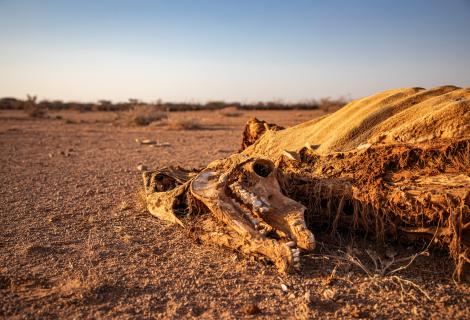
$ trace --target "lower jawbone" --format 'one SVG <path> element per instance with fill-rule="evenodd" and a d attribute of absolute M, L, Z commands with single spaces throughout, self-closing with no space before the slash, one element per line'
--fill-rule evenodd
<path fill-rule="evenodd" d="M 306 226 L 304 218 L 305 207 L 291 199 L 283 195 L 276 177 L 276 171 L 272 162 L 264 159 L 250 159 L 238 165 L 227 173 L 214 169 L 209 168 L 200 173 L 191 183 L 191 193 L 207 206 L 213 216 L 226 227 L 234 231 L 231 243 L 237 243 L 233 247 L 248 253 L 262 255 L 274 262 L 280 271 L 287 272 L 300 268 L 300 249 L 311 252 L 315 247 L 315 241 L 313 235 Z"/>

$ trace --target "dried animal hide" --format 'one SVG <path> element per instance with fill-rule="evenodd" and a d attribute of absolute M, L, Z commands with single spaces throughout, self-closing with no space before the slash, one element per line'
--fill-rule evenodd
<path fill-rule="evenodd" d="M 267 131 L 276 131 L 283 130 L 284 127 L 273 124 L 268 123 L 262 120 L 258 120 L 257 118 L 251 118 L 247 123 L 244 130 L 240 152 L 244 150 L 255 142 Z"/>
<path fill-rule="evenodd" d="M 432 239 L 434 243 L 447 247 L 456 262 L 456 277 L 460 279 L 465 263 L 469 261 L 470 247 L 470 138 L 461 140 L 439 141 L 432 144 L 400 144 L 376 146 L 347 152 L 341 152 L 322 156 L 307 148 L 303 148 L 299 153 L 299 162 L 284 156 L 278 163 L 279 169 L 285 178 L 283 188 L 290 197 L 304 204 L 307 208 L 306 219 L 310 228 L 328 223 L 333 231 L 337 228 L 366 231 L 381 240 L 403 238 L 414 240 L 418 238 Z"/>
<path fill-rule="evenodd" d="M 399 237 L 432 239 L 436 243 L 448 247 L 451 255 L 456 261 L 456 276 L 460 277 L 465 263 L 470 261 L 470 106 L 470 90 L 447 86 L 427 90 L 416 88 L 389 91 L 353 102 L 334 114 L 286 129 L 254 119 L 248 123 L 243 136 L 242 152 L 212 163 L 201 171 L 168 168 L 143 174 L 149 211 L 159 218 L 182 226 L 186 221 L 199 239 L 238 250 L 247 254 L 262 256 L 275 263 L 281 272 L 289 272 L 299 267 L 301 251 L 312 251 L 316 245 L 312 230 L 326 223 L 334 230 L 342 227 L 351 230 L 363 230 L 382 240 Z M 193 212 L 202 213 L 195 224 L 181 217 Z"/>

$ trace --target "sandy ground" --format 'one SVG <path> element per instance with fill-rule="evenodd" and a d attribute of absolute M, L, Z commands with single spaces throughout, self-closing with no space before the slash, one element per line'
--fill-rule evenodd
<path fill-rule="evenodd" d="M 0 317 L 7 318 L 216 318 L 359 318 L 470 319 L 470 288 L 468 281 L 457 285 L 452 279 L 453 263 L 444 251 L 432 250 L 429 256 L 418 256 L 408 268 L 392 274 L 380 275 L 366 251 L 380 254 L 393 252 L 392 256 L 407 257 L 419 252 L 424 245 L 381 244 L 360 235 L 353 238 L 345 233 L 332 237 L 318 229 L 319 244 L 316 254 L 304 258 L 300 274 L 289 276 L 278 275 L 276 268 L 221 248 L 204 246 L 190 239 L 184 230 L 162 223 L 138 207 L 135 197 L 143 182 L 135 166 L 143 163 L 153 168 L 172 164 L 187 167 L 201 167 L 213 160 L 227 156 L 239 148 L 244 123 L 251 115 L 287 127 L 321 115 L 321 111 L 259 111 L 234 114 L 201 111 L 169 114 L 171 119 L 196 119 L 203 127 L 198 130 L 169 130 L 163 126 L 133 127 L 112 125 L 113 113 L 87 113 L 61 112 L 62 119 L 33 119 L 25 117 L 22 112 L 0 111 L 0 251 Z M 135 138 L 171 143 L 168 147 L 143 146 L 135 142 Z M 346 259 L 348 245 L 352 255 L 364 263 L 364 269 Z"/>

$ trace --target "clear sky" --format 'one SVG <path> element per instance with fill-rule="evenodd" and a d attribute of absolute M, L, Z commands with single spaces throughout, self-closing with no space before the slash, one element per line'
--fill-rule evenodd
<path fill-rule="evenodd" d="M 356 98 L 391 88 L 414 86 L 429 87 L 446 84 L 470 87 L 470 0 L 343 0 L 308 1 L 298 0 L 169 0 L 165 1 L 73 0 L 0 0 L 0 96 L 25 97 L 27 93 L 38 95 L 39 99 L 57 99 L 87 101 L 102 99 L 122 101 L 132 98 L 153 101 L 160 98 L 166 101 L 205 101 L 209 100 L 250 101 L 280 99 L 292 101 L 328 96 L 337 97 L 343 95 Z"/>

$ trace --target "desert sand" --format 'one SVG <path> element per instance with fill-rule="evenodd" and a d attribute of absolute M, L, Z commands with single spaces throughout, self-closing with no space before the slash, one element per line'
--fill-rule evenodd
<path fill-rule="evenodd" d="M 185 231 L 154 218 L 142 207 L 137 195 L 142 186 L 142 178 L 136 166 L 144 164 L 151 168 L 173 165 L 199 168 L 216 159 L 224 158 L 239 149 L 245 122 L 254 116 L 287 128 L 324 115 L 322 111 L 241 111 L 234 115 L 216 111 L 172 112 L 169 116 L 174 119 L 192 119 L 200 124 L 196 130 L 187 130 L 156 125 L 137 127 L 115 125 L 113 113 L 63 111 L 42 119 L 31 119 L 20 111 L 0 111 L 1 180 L 0 187 L 0 250 L 0 316 L 7 318 L 215 318 L 384 318 L 453 318 L 462 319 L 469 318 L 470 288 L 468 282 L 456 283 L 452 280 L 454 265 L 446 250 L 432 249 L 430 253 L 417 256 L 410 266 L 390 276 L 369 275 L 355 264 L 340 258 L 351 252 L 369 268 L 373 268 L 373 263 L 366 252 L 386 252 L 395 256 L 406 257 L 422 252 L 427 243 L 407 245 L 394 242 L 382 243 L 363 237 L 352 237 L 348 233 L 318 234 L 316 252 L 304 258 L 301 272 L 290 276 L 279 274 L 275 266 L 248 259 L 235 252 L 216 247 L 207 247 L 191 238 Z M 160 146 L 142 145 L 135 140 L 151 139 L 160 142 Z"/>

